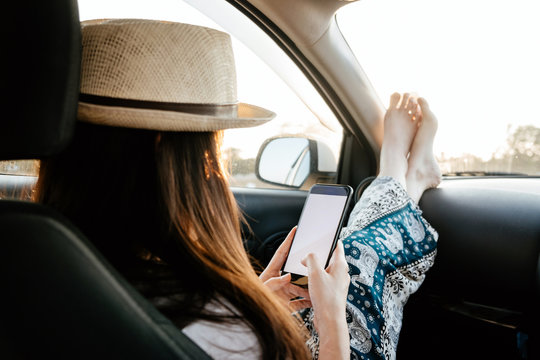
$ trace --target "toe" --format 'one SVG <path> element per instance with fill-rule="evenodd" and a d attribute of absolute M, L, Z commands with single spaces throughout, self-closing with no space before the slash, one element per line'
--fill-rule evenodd
<path fill-rule="evenodd" d="M 424 98 L 418 98 L 418 103 L 420 106 L 422 111 L 424 112 L 428 112 L 429 110 L 429 106 L 427 102 Z"/>
<path fill-rule="evenodd" d="M 421 111 L 423 120 L 427 120 L 428 123 L 432 124 L 432 127 L 437 127 L 437 120 L 435 116 L 430 109 L 430 108 L 427 102 L 424 98 L 419 98 L 418 101 Z"/>
<path fill-rule="evenodd" d="M 409 96 L 409 102 L 408 100 L 407 108 L 412 110 L 416 110 L 418 103 L 417 99 L 415 97 L 411 96 L 410 98 Z"/>
<path fill-rule="evenodd" d="M 407 108 L 410 96 L 410 94 L 408 93 L 404 93 L 400 104 L 400 108 L 405 109 Z"/>
<path fill-rule="evenodd" d="M 399 93 L 396 92 L 392 94 L 390 98 L 390 104 L 389 108 L 397 108 L 399 101 L 401 97 Z"/>

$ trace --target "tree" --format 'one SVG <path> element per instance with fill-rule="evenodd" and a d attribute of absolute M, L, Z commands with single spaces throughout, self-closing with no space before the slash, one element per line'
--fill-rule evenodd
<path fill-rule="evenodd" d="M 517 127 L 513 133 L 508 136 L 507 142 L 508 148 L 506 156 L 510 160 L 513 171 L 522 172 L 530 174 L 536 174 L 540 172 L 540 129 L 531 125 Z"/>
<path fill-rule="evenodd" d="M 532 175 L 540 175 L 540 128 L 530 125 L 516 127 L 513 132 L 509 133 L 506 142 L 506 146 L 493 154 L 492 158 L 486 161 L 471 154 L 464 154 L 458 157 L 445 158 L 443 154 L 438 160 L 442 170 L 445 174 L 485 172 L 486 173 L 520 173 Z"/>
<path fill-rule="evenodd" d="M 224 150 L 223 152 L 223 156 L 225 163 L 226 168 L 231 175 L 246 174 L 250 174 L 254 173 L 255 163 L 255 159 L 253 158 L 245 159 L 240 156 L 241 149 L 231 147 Z"/>
<path fill-rule="evenodd" d="M 519 126 L 513 133 L 509 135 L 507 142 L 511 152 L 511 155 L 529 159 L 533 161 L 540 161 L 540 129 L 530 125 L 527 126 Z"/>

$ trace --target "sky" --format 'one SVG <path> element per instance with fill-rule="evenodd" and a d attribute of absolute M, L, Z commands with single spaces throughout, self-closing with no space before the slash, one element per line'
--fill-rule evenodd
<path fill-rule="evenodd" d="M 457 156 L 468 152 L 487 159 L 504 147 L 507 134 L 518 126 L 530 124 L 540 127 L 540 116 L 535 109 L 540 96 L 540 48 L 537 37 L 540 33 L 540 0 L 515 0 L 511 1 L 489 0 L 362 0 L 344 7 L 337 15 L 338 24 L 383 103 L 387 105 L 391 92 L 413 92 L 427 99 L 439 120 L 439 129 L 435 144 L 436 155 Z M 147 0 L 79 0 L 81 20 L 108 17 L 139 17 L 178 21 L 187 19 L 200 25 L 216 27 L 213 22 L 177 0 L 153 0 L 149 9 Z M 314 115 L 293 100 L 294 93 L 282 82 L 267 78 L 255 78 L 239 74 L 239 99 L 274 110 L 280 114 L 279 107 L 287 107 L 288 117 L 305 118 Z M 259 137 L 248 137 L 240 130 L 233 135 L 232 141 L 251 141 L 249 148 L 242 156 L 253 157 L 265 136 L 279 131 L 284 122 L 272 121 Z M 264 65 L 246 48 L 237 42 L 233 44 L 239 67 L 253 67 L 252 73 L 262 74 Z M 275 99 L 252 91 L 254 81 L 275 88 Z M 339 141 L 339 136 L 332 140 Z"/>
<path fill-rule="evenodd" d="M 439 129 L 435 144 L 436 154 L 457 155 L 464 153 L 476 154 L 486 159 L 505 143 L 507 133 L 517 126 L 530 124 L 540 127 L 540 115 L 536 108 L 540 98 L 540 20 L 540 0 L 454 0 L 450 1 L 432 0 L 363 0 L 346 6 L 337 16 L 339 26 L 385 105 L 393 91 L 410 91 L 426 98 L 439 120 Z"/>

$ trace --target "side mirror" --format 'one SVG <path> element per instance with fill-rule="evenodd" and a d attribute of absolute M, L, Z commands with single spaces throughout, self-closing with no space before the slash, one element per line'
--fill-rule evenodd
<path fill-rule="evenodd" d="M 256 175 L 260 180 L 270 184 L 295 188 L 307 188 L 316 183 L 328 183 L 334 182 L 337 172 L 337 162 L 333 153 L 329 147 L 324 143 L 316 140 L 299 137 L 274 137 L 265 141 L 261 147 L 257 156 L 256 163 Z"/>

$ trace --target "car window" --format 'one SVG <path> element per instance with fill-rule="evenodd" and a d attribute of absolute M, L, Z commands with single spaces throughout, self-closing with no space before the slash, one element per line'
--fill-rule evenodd
<path fill-rule="evenodd" d="M 387 104 L 391 93 L 410 91 L 426 98 L 439 119 L 439 129 L 435 143 L 435 151 L 442 170 L 447 174 L 481 174 L 514 173 L 540 175 L 540 117 L 537 110 L 540 79 L 540 49 L 538 45 L 540 3 L 535 0 L 502 1 L 498 0 L 453 1 L 427 0 L 364 0 L 344 6 L 336 15 L 339 27 L 384 104 Z"/>
<path fill-rule="evenodd" d="M 5 161 L 0 161 L 0 200 L 7 199 L 29 200 L 32 195 L 32 188 L 39 171 L 39 162 L 35 160 L 9 160 Z"/>
<path fill-rule="evenodd" d="M 256 160 L 260 147 L 267 139 L 281 136 L 306 137 L 323 142 L 323 147 L 329 149 L 335 163 L 337 165 L 342 137 L 342 128 L 323 100 L 296 66 L 267 35 L 248 19 L 225 1 L 210 1 L 206 2 L 161 0 L 145 1 L 121 0 L 78 0 L 81 20 L 118 17 L 125 18 L 142 18 L 184 22 L 213 28 L 228 32 L 232 38 L 235 57 L 238 83 L 238 100 L 266 108 L 278 114 L 275 119 L 263 125 L 254 128 L 227 130 L 224 132 L 222 152 L 225 163 L 229 171 L 231 186 L 274 188 L 283 186 L 260 181 L 255 172 Z M 194 7 L 203 8 L 210 16 L 204 14 Z M 332 181 L 332 177 L 326 177 L 324 181 Z M 299 184 L 297 176 L 293 185 Z"/>
<path fill-rule="evenodd" d="M 37 176 L 39 169 L 39 165 L 38 161 L 34 160 L 11 160 L 7 161 L 0 161 L 0 175 L 14 175 L 33 176 Z"/>

